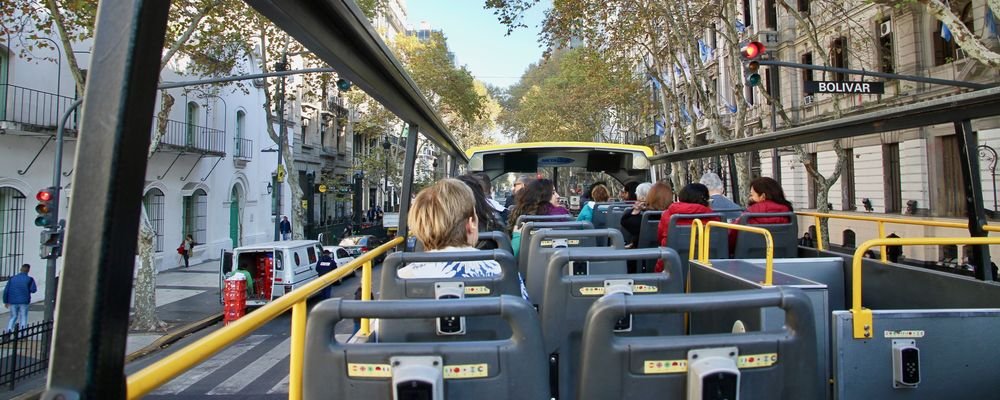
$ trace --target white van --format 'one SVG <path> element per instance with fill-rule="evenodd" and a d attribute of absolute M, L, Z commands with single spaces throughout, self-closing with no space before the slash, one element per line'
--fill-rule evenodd
<path fill-rule="evenodd" d="M 316 266 L 323 249 L 319 241 L 313 240 L 295 240 L 262 243 L 239 247 L 230 252 L 224 251 L 220 261 L 220 292 L 222 288 L 222 281 L 235 267 L 249 271 L 254 289 L 247 294 L 247 306 L 261 306 L 308 283 L 317 277 Z"/>

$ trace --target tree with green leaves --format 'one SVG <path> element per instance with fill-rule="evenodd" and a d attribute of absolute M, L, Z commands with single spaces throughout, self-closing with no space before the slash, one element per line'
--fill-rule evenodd
<path fill-rule="evenodd" d="M 0 4 L 0 26 L 3 30 L 0 43 L 17 49 L 22 56 L 30 57 L 33 50 L 51 46 L 41 36 L 47 37 L 55 34 L 59 40 L 78 93 L 83 93 L 85 84 L 82 68 L 70 48 L 93 37 L 97 6 L 97 1 L 35 0 L 9 0 Z M 233 41 L 239 39 L 225 24 L 227 10 L 239 6 L 245 7 L 242 2 L 233 0 L 177 0 L 172 2 L 160 70 L 167 68 L 171 61 L 181 57 L 190 61 L 186 70 L 178 72 L 206 76 L 229 74 L 236 66 L 235 50 L 240 47 Z M 156 271 L 153 262 L 155 234 L 143 208 L 137 247 L 140 265 L 137 272 L 135 288 L 135 311 L 129 328 L 138 331 L 161 331 L 167 326 L 156 317 L 155 286 Z M 149 158 L 156 152 L 166 127 L 166 119 L 174 98 L 164 91 L 161 95 L 161 110 L 158 116 L 156 129 L 148 151 Z"/>

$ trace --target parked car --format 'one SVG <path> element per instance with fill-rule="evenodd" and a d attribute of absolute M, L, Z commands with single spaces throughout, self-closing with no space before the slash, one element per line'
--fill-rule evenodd
<path fill-rule="evenodd" d="M 346 249 L 340 246 L 323 246 L 324 251 L 330 251 L 332 256 L 334 260 L 335 269 L 342 267 L 346 265 L 355 259 Z M 354 276 L 357 274 L 353 271 L 350 276 Z"/>
<path fill-rule="evenodd" d="M 348 251 L 348 253 L 354 257 L 358 257 L 379 246 L 383 243 L 381 240 L 375 236 L 371 235 L 356 235 L 343 238 L 339 244 L 339 245 Z M 385 257 L 385 253 L 374 260 L 377 263 L 381 263 Z"/>

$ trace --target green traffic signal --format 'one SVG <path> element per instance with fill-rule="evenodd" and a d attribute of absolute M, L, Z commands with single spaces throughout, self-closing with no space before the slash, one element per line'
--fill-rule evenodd
<path fill-rule="evenodd" d="M 747 84 L 751 86 L 757 86 L 761 83 L 761 79 L 760 75 L 756 73 L 753 73 L 748 75 L 747 80 Z"/>
<path fill-rule="evenodd" d="M 37 217 L 34 221 L 35 226 L 43 227 L 51 225 L 48 219 L 44 217 L 40 216 L 41 217 Z"/>
<path fill-rule="evenodd" d="M 350 90 L 352 85 L 351 82 L 341 78 L 342 79 L 338 79 L 336 83 L 339 90 L 342 91 L 346 91 Z"/>

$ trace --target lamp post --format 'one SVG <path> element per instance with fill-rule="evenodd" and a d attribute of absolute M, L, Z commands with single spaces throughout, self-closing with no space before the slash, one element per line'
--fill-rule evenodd
<path fill-rule="evenodd" d="M 57 42 L 50 38 L 46 37 L 34 36 L 33 38 L 37 40 L 44 40 L 52 43 L 53 47 L 57 53 L 57 70 L 56 75 L 57 81 L 56 86 L 57 106 L 58 110 L 58 98 L 60 97 L 61 89 L 61 71 L 62 51 Z"/>
<path fill-rule="evenodd" d="M 389 141 L 388 132 L 382 145 L 384 152 L 383 156 L 385 160 L 384 181 L 384 188 L 383 211 L 386 212 L 389 210 L 389 203 L 388 194 L 389 188 L 388 184 L 389 166 L 389 151 L 391 144 Z"/>
<path fill-rule="evenodd" d="M 277 166 L 277 181 L 275 190 L 276 200 L 274 224 L 274 241 L 280 240 L 281 207 L 282 193 L 282 188 L 284 179 L 283 174 L 283 155 L 285 150 L 286 136 L 285 118 L 284 114 L 285 102 L 285 79 L 282 75 L 279 82 L 277 108 L 278 108 L 279 136 Z M 282 60 L 274 65 L 274 71 L 286 71 L 288 64 L 288 57 L 287 53 L 282 56 Z"/>

